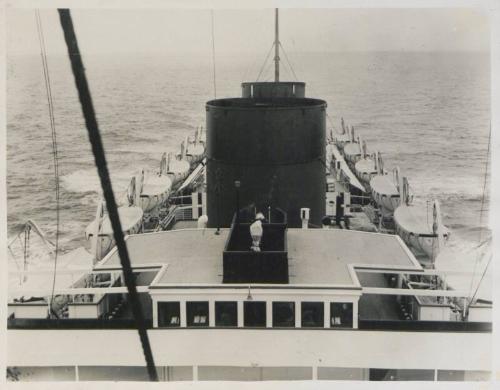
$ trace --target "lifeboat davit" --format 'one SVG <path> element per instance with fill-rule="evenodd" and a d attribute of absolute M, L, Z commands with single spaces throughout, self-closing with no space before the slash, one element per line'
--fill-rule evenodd
<path fill-rule="evenodd" d="M 102 201 L 100 201 L 98 206 L 96 218 L 88 225 L 85 231 L 86 239 L 92 243 L 92 251 L 95 255 L 96 260 L 101 260 L 113 247 L 115 243 L 112 226 L 108 215 L 104 213 L 104 206 Z M 142 231 L 143 211 L 141 207 L 133 206 L 122 206 L 117 208 L 123 233 L 126 235 L 136 234 Z M 95 238 L 97 234 L 97 239 Z"/>

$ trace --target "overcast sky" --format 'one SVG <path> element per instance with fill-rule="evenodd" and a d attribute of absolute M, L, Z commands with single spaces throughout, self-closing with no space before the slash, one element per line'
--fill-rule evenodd
<path fill-rule="evenodd" d="M 281 9 L 280 14 L 280 31 L 282 44 L 289 51 L 448 51 L 483 51 L 489 49 L 489 25 L 488 16 L 477 9 Z M 113 51 L 134 53 L 183 52 L 209 52 L 211 48 L 211 10 L 82 10 L 72 10 L 77 35 L 83 52 L 87 54 Z M 274 13 L 273 9 L 259 10 L 218 10 L 214 10 L 216 51 L 220 54 L 241 52 L 250 54 L 266 52 L 270 47 L 273 39 Z M 39 54 L 34 14 L 34 10 L 12 9 L 7 11 L 7 38 L 9 54 Z M 41 14 L 48 53 L 65 53 L 62 34 L 56 10 L 42 10 Z"/>

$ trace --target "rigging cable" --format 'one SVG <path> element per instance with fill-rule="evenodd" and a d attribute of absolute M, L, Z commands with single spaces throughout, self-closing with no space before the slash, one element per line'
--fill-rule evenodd
<path fill-rule="evenodd" d="M 43 29 L 39 11 L 38 8 L 35 12 L 39 42 L 40 46 L 46 92 L 49 111 L 50 124 L 51 128 L 52 146 L 54 165 L 55 188 L 56 200 L 56 234 L 55 243 L 54 266 L 52 285 L 51 294 L 49 304 L 50 311 L 52 312 L 52 306 L 54 295 L 56 280 L 58 254 L 60 227 L 60 196 L 59 177 L 58 156 L 57 139 L 54 115 L 54 109 L 51 89 L 51 85 L 48 66 Z"/>
<path fill-rule="evenodd" d="M 480 287 L 484 277 L 492 260 L 493 256 L 494 255 L 490 255 L 488 261 L 479 281 L 479 282 L 473 295 L 470 301 L 469 306 L 471 305 Z"/>
<path fill-rule="evenodd" d="M 488 170 L 490 154 L 491 136 L 491 121 L 489 131 L 486 158 L 484 177 L 482 192 L 481 207 L 480 209 L 479 224 L 480 229 L 479 230 L 478 242 L 481 244 L 482 235 L 482 231 L 481 226 L 483 221 L 483 217 L 485 198 L 486 188 L 487 184 Z M 480 257 L 480 253 L 478 253 L 474 265 L 473 273 L 471 279 L 470 287 L 469 292 L 469 297 L 471 296 L 473 287 L 473 283 L 476 272 L 476 270 Z M 481 278 L 476 291 L 478 290 L 487 268 L 489 264 L 489 261 Z M 469 301 L 469 305 L 471 305 L 473 297 Z"/>
<path fill-rule="evenodd" d="M 330 116 L 326 110 L 325 113 L 328 121 L 330 124 L 330 125 L 335 131 L 338 135 L 343 135 L 343 133 L 339 131 L 339 129 L 334 125 L 332 120 Z M 313 94 L 317 94 L 314 92 L 316 92 L 312 87 L 310 83 L 308 83 L 309 87 L 313 93 Z M 283 49 L 284 54 L 285 52 L 285 58 L 289 61 L 286 53 L 283 47 L 280 42 L 280 44 Z M 292 38 L 292 43 L 295 49 L 296 50 L 294 41 Z M 297 76 L 296 75 L 294 70 L 293 73 L 294 74 L 296 79 L 298 80 Z M 289 62 L 290 67 L 291 67 L 291 63 Z"/>
<path fill-rule="evenodd" d="M 211 13 L 211 26 L 212 46 L 212 52 L 213 72 L 213 78 L 214 96 L 215 100 L 217 98 L 216 85 L 216 73 L 215 52 L 215 43 L 214 22 L 214 12 L 212 8 Z"/>
<path fill-rule="evenodd" d="M 125 244 L 124 236 L 110 179 L 105 153 L 87 80 L 84 67 L 75 33 L 71 15 L 69 9 L 58 9 L 60 21 L 62 27 L 74 78 L 93 153 L 107 207 L 120 260 L 134 318 L 139 335 L 147 366 L 148 374 L 151 381 L 158 381 L 158 377 L 142 311 L 127 248 Z"/>
<path fill-rule="evenodd" d="M 267 54 L 257 77 L 256 82 L 258 82 L 261 75 L 267 62 L 269 57 L 271 53 L 273 48 L 274 48 L 274 42 L 273 42 Z"/>
<path fill-rule="evenodd" d="M 281 42 L 279 42 L 279 46 L 281 47 L 283 52 L 285 56 L 285 58 L 287 62 L 296 81 L 298 81 L 298 79 L 291 63 L 283 46 Z"/>

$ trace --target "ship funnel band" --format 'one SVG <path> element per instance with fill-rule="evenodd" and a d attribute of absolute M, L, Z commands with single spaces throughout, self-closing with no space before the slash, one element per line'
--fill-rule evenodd
<path fill-rule="evenodd" d="M 284 97 L 305 98 L 305 82 L 245 82 L 241 84 L 242 90 L 242 97 L 247 98 L 271 98 Z"/>
<path fill-rule="evenodd" d="M 272 110 L 294 110 L 301 109 L 305 110 L 310 109 L 326 109 L 327 105 L 326 101 L 320 99 L 308 98 L 278 97 L 273 97 L 269 98 L 230 98 L 210 100 L 206 104 L 207 111 L 210 111 L 214 109 L 223 111 L 228 110 L 263 110 L 267 109 Z"/>

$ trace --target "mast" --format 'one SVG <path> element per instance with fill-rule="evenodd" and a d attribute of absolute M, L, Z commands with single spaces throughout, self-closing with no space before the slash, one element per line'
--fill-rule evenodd
<path fill-rule="evenodd" d="M 279 82 L 279 59 L 280 61 L 279 54 L 279 12 L 277 8 L 275 10 L 275 40 L 274 44 L 275 48 L 275 55 L 274 59 L 275 63 L 275 82 Z"/>

